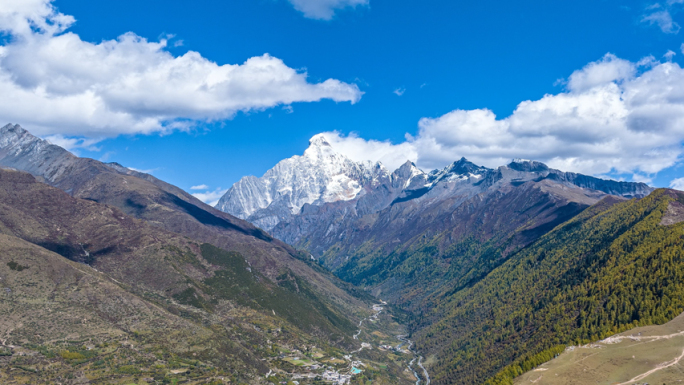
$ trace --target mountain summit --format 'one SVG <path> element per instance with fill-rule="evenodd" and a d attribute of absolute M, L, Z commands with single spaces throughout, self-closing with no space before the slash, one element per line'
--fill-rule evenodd
<path fill-rule="evenodd" d="M 269 230 L 282 221 L 300 212 L 304 205 L 316 205 L 333 202 L 352 200 L 363 194 L 365 189 L 389 179 L 390 174 L 382 164 L 369 162 L 356 162 L 337 152 L 321 133 L 310 139 L 309 146 L 302 155 L 283 160 L 261 177 L 248 176 L 241 179 L 221 198 L 216 207 L 220 210 L 249 221 L 262 228 Z"/>

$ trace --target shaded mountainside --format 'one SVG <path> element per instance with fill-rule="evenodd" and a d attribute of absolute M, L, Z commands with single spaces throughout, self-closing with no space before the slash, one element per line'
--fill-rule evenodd
<path fill-rule="evenodd" d="M 494 170 L 480 167 L 462 159 L 443 170 L 415 175 L 412 189 L 405 189 L 380 210 L 368 212 L 359 210 L 375 193 L 369 193 L 355 201 L 327 203 L 319 206 L 308 205 L 290 222 L 282 222 L 272 231 L 275 236 L 311 252 L 343 279 L 373 289 L 374 294 L 411 308 L 432 306 L 422 301 L 434 291 L 455 290 L 472 285 L 514 253 L 609 194 L 617 194 L 621 197 L 643 196 L 652 190 L 643 184 L 608 181 L 550 169 L 541 163 L 528 161 L 517 161 Z"/>
<path fill-rule="evenodd" d="M 350 321 L 328 308 L 304 280 L 285 270 L 276 279 L 275 284 L 257 271 L 252 272 L 248 261 L 239 253 L 225 251 L 209 244 L 201 244 L 185 237 L 163 230 L 128 216 L 116 208 L 72 197 L 57 189 L 36 181 L 31 175 L 21 172 L 0 170 L 0 232 L 15 236 L 55 252 L 71 260 L 87 264 L 128 285 L 132 291 L 146 297 L 173 297 L 184 303 L 212 312 L 217 309 L 218 303 L 223 299 L 266 312 L 274 312 L 305 331 L 336 340 L 353 331 L 354 327 Z M 225 285 L 242 289 L 230 291 Z M 230 273 L 221 267 L 232 269 Z"/>
<path fill-rule="evenodd" d="M 134 171 L 116 164 L 106 164 L 90 159 L 77 157 L 60 147 L 35 137 L 19 126 L 9 124 L 0 129 L 0 166 L 12 168 L 29 172 L 40 180 L 64 191 L 74 197 L 90 200 L 116 207 L 126 214 L 141 219 L 154 226 L 243 255 L 251 267 L 275 284 L 279 284 L 281 275 L 287 274 L 309 283 L 314 291 L 321 299 L 350 313 L 356 313 L 365 305 L 340 287 L 345 285 L 322 269 L 309 266 L 305 258 L 288 245 L 272 237 L 249 223 L 210 207 L 183 191 L 150 175 Z"/>
<path fill-rule="evenodd" d="M 571 220 L 561 225 L 515 255 L 473 286 L 456 292 L 442 294 L 434 302 L 439 304 L 416 320 L 418 331 L 415 336 L 418 349 L 433 355 L 429 369 L 435 384 L 478 384 L 490 379 L 490 384 L 510 384 L 513 378 L 549 359 L 563 350 L 566 344 L 575 344 L 598 340 L 637 326 L 666 323 L 684 311 L 684 223 L 668 221 L 684 205 L 684 194 L 670 190 L 657 190 L 646 198 L 621 202 L 606 198 Z"/>

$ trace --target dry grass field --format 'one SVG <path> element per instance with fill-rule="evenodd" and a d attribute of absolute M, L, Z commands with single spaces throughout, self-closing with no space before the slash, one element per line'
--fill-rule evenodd
<path fill-rule="evenodd" d="M 592 344 L 578 347 L 570 347 L 558 357 L 515 379 L 515 385 L 531 384 L 542 385 L 579 385 L 602 384 L 621 385 L 644 384 L 658 385 L 665 384 L 684 384 L 684 313 L 666 324 L 657 326 L 639 327 Z"/>

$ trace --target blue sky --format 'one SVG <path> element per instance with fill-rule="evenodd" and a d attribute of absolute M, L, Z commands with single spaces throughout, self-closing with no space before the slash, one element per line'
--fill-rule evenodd
<path fill-rule="evenodd" d="M 492 167 L 512 155 L 549 161 L 561 149 L 574 149 L 548 163 L 567 169 L 666 186 L 684 175 L 684 168 L 678 167 L 684 138 L 678 94 L 659 95 L 668 106 L 629 104 L 626 112 L 615 106 L 608 118 L 625 121 L 629 133 L 594 115 L 576 124 L 588 126 L 580 130 L 536 117 L 540 104 L 515 112 L 521 102 L 566 94 L 591 98 L 610 98 L 613 92 L 588 94 L 608 83 L 620 88 L 619 95 L 644 95 L 645 83 L 666 87 L 680 80 L 684 34 L 678 31 L 684 17 L 682 1 L 559 0 L 555 1 L 326 0 L 341 9 L 307 8 L 313 0 L 183 0 L 96 1 L 70 0 L 20 0 L 34 2 L 39 10 L 52 6 L 51 13 L 0 15 L 0 27 L 5 33 L 3 72 L 12 76 L 19 91 L 43 86 L 60 97 L 74 91 L 78 73 L 63 75 L 66 59 L 54 57 L 40 46 L 65 34 L 75 35 L 73 44 L 61 44 L 59 50 L 82 49 L 83 41 L 94 46 L 132 31 L 135 36 L 129 45 L 167 41 L 158 51 L 172 59 L 194 52 L 215 66 L 242 64 L 255 56 L 280 71 L 291 70 L 304 77 L 294 83 L 274 83 L 233 97 L 257 101 L 223 103 L 221 94 L 186 96 L 192 100 L 177 104 L 166 87 L 138 90 L 128 86 L 121 91 L 95 75 L 87 86 L 106 95 L 108 108 L 131 115 L 105 128 L 99 121 L 115 115 L 88 115 L 77 119 L 58 112 L 36 115 L 32 110 L 0 110 L 0 119 L 20 125 L 58 143 L 70 143 L 75 153 L 144 170 L 185 189 L 198 185 L 224 189 L 248 173 L 259 176 L 280 160 L 303 152 L 313 134 L 337 132 L 332 141 L 354 158 L 369 156 L 389 162 L 387 152 L 413 157 L 422 168 L 439 167 L 464 155 Z M 554 144 L 540 151 L 550 140 L 526 140 L 554 126 Z M 511 148 L 480 138 L 500 133 L 511 136 Z M 29 74 L 20 61 L 46 60 L 46 65 Z M 8 25 L 25 16 L 33 26 L 31 33 Z M 129 59 L 157 62 L 134 49 Z M 52 111 L 51 98 L 37 110 Z M 616 144 L 604 136 L 618 135 L 624 141 Z M 658 138 L 648 136 L 650 127 L 661 131 Z M 160 111 L 158 121 L 150 122 L 151 111 Z M 49 21 L 41 32 L 37 16 Z M 639 123 L 642 136 L 629 136 Z M 54 19 L 56 14 L 73 16 L 74 20 Z M 666 128 L 659 128 L 663 115 L 669 116 Z M 54 110 L 67 111 L 72 107 L 59 104 Z M 593 139 L 593 129 L 607 134 Z M 88 110 L 88 99 L 80 99 L 84 110 Z M 319 86 L 330 78 L 334 87 Z M 53 79 L 63 77 L 70 80 L 57 84 Z M 596 105 L 595 99 L 588 99 L 581 103 Z M 263 90 L 270 85 L 283 91 Z M 49 81 L 40 77 L 54 72 Z M 548 101 L 555 106 L 562 97 Z M 56 24 L 58 30 L 44 32 Z M 187 66 L 188 72 L 200 67 Z M 130 103 L 123 101 L 131 93 Z"/>

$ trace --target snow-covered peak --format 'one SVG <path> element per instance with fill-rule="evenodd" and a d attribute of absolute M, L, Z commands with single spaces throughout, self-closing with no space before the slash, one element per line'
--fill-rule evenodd
<path fill-rule="evenodd" d="M 312 137 L 309 141 L 309 146 L 312 147 L 324 147 L 326 146 L 331 147 L 330 143 L 329 143 L 324 135 L 325 134 L 317 134 Z"/>
<path fill-rule="evenodd" d="M 424 186 L 428 176 L 412 162 L 408 159 L 403 165 L 393 172 L 394 185 L 403 189 L 412 188 L 419 188 Z"/>
<path fill-rule="evenodd" d="M 433 170 L 429 175 L 429 180 L 431 185 L 443 181 L 453 181 L 460 180 L 465 181 L 471 178 L 479 178 L 490 170 L 485 167 L 476 165 L 463 157 L 461 159 L 440 170 Z"/>
<path fill-rule="evenodd" d="M 310 139 L 309 146 L 302 156 L 294 156 L 280 162 L 273 168 L 269 170 L 260 178 L 250 177 L 242 178 L 222 197 L 216 207 L 221 210 L 250 221 L 265 229 L 269 230 L 284 218 L 299 213 L 304 205 L 353 200 L 360 195 L 366 186 L 370 186 L 379 179 L 389 175 L 386 169 L 381 164 L 368 161 L 362 162 L 355 162 L 334 149 L 321 133 Z"/>
<path fill-rule="evenodd" d="M 402 175 L 411 178 L 417 175 L 423 174 L 424 172 L 417 167 L 412 161 L 408 160 L 397 169 L 394 173 L 398 175 Z"/>
<path fill-rule="evenodd" d="M 309 140 L 309 146 L 304 152 L 303 156 L 310 159 L 314 162 L 331 163 L 337 163 L 344 162 L 349 159 L 342 154 L 336 152 L 327 140 L 322 134 L 317 134 Z"/>

